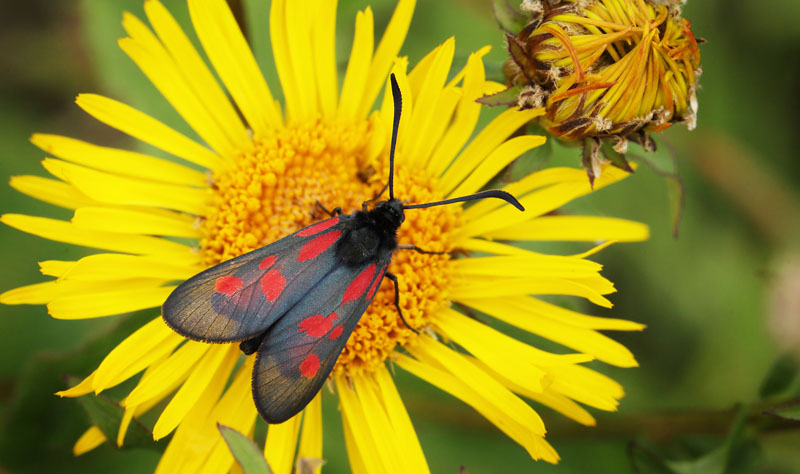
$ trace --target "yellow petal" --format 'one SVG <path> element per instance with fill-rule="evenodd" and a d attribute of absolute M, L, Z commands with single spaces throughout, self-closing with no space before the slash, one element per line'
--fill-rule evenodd
<path fill-rule="evenodd" d="M 535 382 L 544 376 L 544 367 L 555 367 L 591 361 L 594 357 L 584 354 L 555 354 L 541 350 L 519 341 L 447 307 L 435 316 L 435 323 L 440 332 L 460 345 L 485 363 L 491 366 L 502 365 L 504 359 L 508 368 L 494 370 L 513 380 L 521 378 Z M 519 376 L 523 371 L 525 376 Z"/>
<path fill-rule="evenodd" d="M 483 312 L 512 325 L 581 352 L 592 355 L 598 359 L 613 365 L 624 367 L 633 367 L 637 365 L 636 361 L 632 353 L 622 345 L 608 337 L 592 329 L 574 326 L 562 321 L 546 312 L 546 307 L 538 306 L 539 300 L 525 296 L 491 299 L 466 299 L 460 302 L 479 311 Z"/>
<path fill-rule="evenodd" d="M 356 442 L 354 436 L 345 416 L 342 417 L 342 418 L 346 449 L 352 474 L 369 474 Z"/>
<path fill-rule="evenodd" d="M 344 376 L 335 376 L 335 380 L 340 400 L 343 422 L 351 432 L 354 446 L 348 450 L 352 449 L 358 452 L 358 456 L 368 473 L 388 473 L 390 468 L 387 464 L 388 454 L 378 442 L 371 430 L 356 393 Z"/>
<path fill-rule="evenodd" d="M 218 371 L 214 375 L 206 390 L 202 393 L 200 398 L 175 431 L 156 469 L 157 474 L 195 473 L 199 470 L 209 453 L 213 449 L 220 437 L 216 424 L 212 418 L 212 411 L 217 404 L 223 391 L 227 386 L 231 373 Z"/>
<path fill-rule="evenodd" d="M 170 353 L 183 339 L 166 326 L 159 316 L 136 331 L 115 347 L 104 359 L 96 371 L 92 381 L 93 390 L 98 393 L 123 381 L 142 370 L 159 358 L 162 353 Z"/>
<path fill-rule="evenodd" d="M 398 0 L 393 14 L 374 53 L 361 99 L 359 110 L 356 116 L 361 117 L 365 116 L 371 108 L 392 65 L 404 42 L 411 20 L 417 0 Z"/>
<path fill-rule="evenodd" d="M 542 216 L 535 219 L 496 231 L 485 233 L 485 237 L 504 240 L 541 241 L 597 241 L 602 240 L 625 241 L 640 241 L 649 239 L 649 229 L 647 225 L 637 222 L 622 219 L 606 217 L 572 216 Z"/>
<path fill-rule="evenodd" d="M 188 38 L 175 20 L 158 0 L 147 0 L 145 4 L 145 11 L 154 30 L 176 64 L 182 76 L 187 79 L 186 83 L 193 90 L 196 97 L 201 100 L 217 124 L 238 148 L 243 149 L 250 145 L 251 141 L 249 135 L 238 114 Z M 200 29 L 195 22 L 196 29 Z"/>
<path fill-rule="evenodd" d="M 205 188 L 197 188 L 143 180 L 136 178 L 129 178 L 98 171 L 63 161 L 52 159 L 46 159 L 42 162 L 45 168 L 74 185 L 83 193 L 91 198 L 104 203 L 120 205 L 149 206 L 159 207 L 192 213 L 198 215 L 205 215 L 207 208 L 207 201 L 211 192 Z"/>
<path fill-rule="evenodd" d="M 433 137 L 428 134 L 431 127 L 431 122 L 436 111 L 436 107 L 443 90 L 451 66 L 455 48 L 455 39 L 451 37 L 434 50 L 434 55 L 421 80 L 419 95 L 415 97 L 415 101 L 420 104 L 427 104 L 423 107 L 415 107 L 411 119 L 411 129 L 406 131 L 417 139 L 406 142 L 408 146 L 401 150 L 409 157 L 408 162 L 410 166 L 420 166 L 428 156 L 421 156 L 421 142 L 433 141 Z"/>
<path fill-rule="evenodd" d="M 49 261 L 39 262 L 40 272 L 44 275 L 51 276 L 60 277 L 69 271 L 77 262 L 71 261 L 59 261 L 51 260 Z"/>
<path fill-rule="evenodd" d="M 485 74 L 481 56 L 476 53 L 471 53 L 465 66 L 464 81 L 462 87 L 462 97 L 457 109 L 452 123 L 434 151 L 427 167 L 433 176 L 440 176 L 450 164 L 456 155 L 471 136 L 478 120 L 482 105 L 474 101 L 483 95 L 483 86 Z"/>
<path fill-rule="evenodd" d="M 205 175 L 201 172 L 173 162 L 140 153 L 113 148 L 100 146 L 79 140 L 63 136 L 44 134 L 35 134 L 30 138 L 33 144 L 52 155 L 61 159 L 111 173 L 154 181 L 193 186 L 206 186 L 207 182 Z"/>
<path fill-rule="evenodd" d="M 453 262 L 453 269 L 459 276 L 467 280 L 474 276 L 523 277 L 579 278 L 594 276 L 601 270 L 602 266 L 592 261 L 571 257 L 556 256 L 530 253 L 523 255 L 470 258 L 459 259 Z"/>
<path fill-rule="evenodd" d="M 358 12 L 355 23 L 355 33 L 343 84 L 341 98 L 339 105 L 339 116 L 346 121 L 354 121 L 358 119 L 359 107 L 366 83 L 372 58 L 374 44 L 373 31 L 373 16 L 371 8 L 367 7 L 364 12 Z"/>
<path fill-rule="evenodd" d="M 336 37 L 336 20 L 337 0 L 320 0 L 313 8 L 318 9 L 318 14 L 312 16 L 313 23 L 311 30 L 314 63 L 316 70 L 316 88 L 321 111 L 324 117 L 330 119 L 334 117 L 338 107 L 338 78 L 335 41 Z M 375 80 L 380 88 L 382 79 Z M 361 116 L 367 115 L 365 111 Z"/>
<path fill-rule="evenodd" d="M 446 87 L 454 87 L 463 80 L 466 74 L 467 68 L 465 66 L 456 73 L 448 83 Z M 487 45 L 482 47 L 473 53 L 471 53 L 471 57 L 473 54 L 476 58 L 481 59 L 492 50 L 492 45 Z"/>
<path fill-rule="evenodd" d="M 543 113 L 543 109 L 531 109 L 520 111 L 513 109 L 509 109 L 498 116 L 484 128 L 478 134 L 459 155 L 450 167 L 444 174 L 438 188 L 447 195 L 451 194 L 453 189 L 474 170 L 486 156 L 494 150 L 522 125 Z"/>
<path fill-rule="evenodd" d="M 230 427 L 247 436 L 251 435 L 257 414 L 251 396 L 251 379 L 254 357 L 248 357 L 236 373 L 230 386 L 211 414 L 213 425 L 219 424 Z M 229 472 L 234 460 L 230 449 L 219 434 L 213 449 L 199 472 L 205 474 Z"/>
<path fill-rule="evenodd" d="M 431 107 L 433 114 L 429 122 L 428 127 L 418 132 L 423 134 L 417 137 L 415 145 L 415 151 L 409 154 L 414 157 L 418 157 L 418 165 L 427 169 L 430 164 L 430 156 L 434 148 L 440 141 L 450 125 L 454 111 L 459 102 L 462 97 L 462 91 L 454 87 L 446 87 L 439 96 L 434 107 Z"/>
<path fill-rule="evenodd" d="M 20 192 L 45 202 L 69 209 L 76 209 L 80 207 L 97 205 L 97 203 L 80 192 L 72 185 L 59 180 L 50 179 L 37 176 L 15 176 L 10 179 L 10 186 Z"/>
<path fill-rule="evenodd" d="M 477 166 L 451 193 L 454 196 L 460 196 L 474 193 L 481 189 L 492 177 L 496 176 L 509 164 L 524 153 L 531 149 L 543 144 L 546 140 L 544 136 L 527 135 L 515 137 L 503 143 L 485 157 Z"/>
<path fill-rule="evenodd" d="M 195 261 L 193 265 L 188 262 L 175 261 L 154 257 L 119 254 L 95 254 L 83 258 L 76 262 L 63 262 L 72 264 L 69 268 L 58 276 L 65 279 L 90 282 L 99 281 L 118 280 L 136 278 L 145 278 L 162 279 L 166 281 L 173 280 L 185 280 L 204 269 Z"/>
<path fill-rule="evenodd" d="M 318 112 L 316 81 L 316 64 L 309 59 L 313 58 L 311 36 L 312 19 L 314 15 L 309 15 L 308 9 L 310 5 L 304 2 L 288 1 L 285 7 L 285 16 L 289 58 L 292 64 L 295 79 L 298 89 L 303 92 L 299 97 L 298 109 L 299 113 L 294 118 L 305 121 L 313 118 Z"/>
<path fill-rule="evenodd" d="M 109 231 L 131 234 L 158 235 L 167 236 L 199 238 L 201 234 L 197 224 L 198 221 L 196 217 L 184 214 L 162 210 L 127 209 L 103 207 L 82 207 L 76 211 L 71 221 L 78 226 L 94 230 Z"/>
<path fill-rule="evenodd" d="M 539 417 L 523 402 L 511 394 L 511 398 L 519 401 L 507 404 L 508 396 L 497 398 L 498 393 L 510 392 L 496 381 L 491 382 L 490 387 L 484 386 L 474 380 L 459 378 L 465 374 L 457 369 L 457 375 L 439 365 L 447 362 L 440 362 L 420 351 L 424 358 L 421 362 L 402 354 L 398 355 L 396 362 L 399 366 L 426 381 L 453 395 L 471 406 L 525 449 L 533 459 L 544 459 L 550 462 L 556 462 L 558 458 L 554 451 L 550 452 L 546 448 L 550 446 L 543 439 L 544 429 L 541 421 L 526 424 L 525 419 L 535 419 Z M 470 362 L 474 368 L 470 371 L 475 374 L 479 369 Z M 489 376 L 483 373 L 481 383 Z M 489 390 L 499 385 L 499 389 Z M 469 385 L 463 380 L 470 380 Z"/>
<path fill-rule="evenodd" d="M 226 344 L 212 347 L 197 364 L 187 379 L 162 412 L 153 429 L 153 437 L 157 440 L 167 436 L 184 418 L 198 400 L 218 371 L 229 373 L 238 357 L 238 348 L 234 345 Z"/>
<path fill-rule="evenodd" d="M 541 392 L 536 392 L 505 378 L 501 375 L 479 360 L 475 359 L 473 361 L 491 374 L 503 384 L 514 392 L 544 405 L 552 409 L 577 422 L 587 426 L 594 426 L 597 422 L 590 413 L 578 404 L 567 397 L 551 390 L 549 386 L 545 387 Z"/>
<path fill-rule="evenodd" d="M 385 366 L 381 364 L 373 375 L 377 383 L 377 392 L 381 402 L 385 409 L 392 426 L 392 430 L 399 445 L 399 449 L 410 472 L 419 473 L 425 473 L 430 471 L 426 460 L 410 418 L 388 371 Z"/>
<path fill-rule="evenodd" d="M 404 441 L 396 437 L 386 412 L 383 406 L 375 393 L 375 382 L 369 375 L 353 376 L 351 379 L 356 392 L 360 407 L 364 414 L 364 419 L 373 439 L 387 441 L 379 453 L 387 473 L 403 473 L 412 472 L 401 450 Z"/>
<path fill-rule="evenodd" d="M 134 409 L 126 409 L 123 414 L 118 431 L 116 441 L 117 447 L 122 447 L 123 445 L 125 436 L 129 427 L 130 423 L 133 419 L 135 411 Z"/>
<path fill-rule="evenodd" d="M 520 194 L 515 194 L 512 190 L 520 184 L 516 183 L 503 188 L 518 197 L 525 210 L 521 212 L 512 206 L 499 200 L 503 204 L 481 217 L 468 219 L 466 214 L 476 212 L 470 208 L 465 214 L 466 224 L 463 228 L 463 236 L 472 237 L 515 226 L 552 211 L 565 204 L 579 197 L 599 189 L 628 176 L 629 173 L 607 165 L 604 169 L 602 176 L 596 180 L 593 189 L 584 175 L 583 180 L 567 181 L 542 188 L 519 198 Z M 535 176 L 540 173 L 535 173 L 530 176 Z"/>
<path fill-rule="evenodd" d="M 190 14 L 199 38 L 214 67 L 250 126 L 256 134 L 262 134 L 271 128 L 276 128 L 284 125 L 281 113 L 258 66 L 247 42 L 226 2 L 221 0 L 193 0 L 189 2 Z"/>
<path fill-rule="evenodd" d="M 612 303 L 593 288 L 583 283 L 561 278 L 481 278 L 475 277 L 468 281 L 464 281 L 451 289 L 450 297 L 456 300 L 461 300 L 473 298 L 492 298 L 507 297 L 519 295 L 566 295 L 579 296 L 587 299 L 600 306 L 611 308 Z"/>
<path fill-rule="evenodd" d="M 293 469 L 296 449 L 298 442 L 298 436 L 302 418 L 302 414 L 298 414 L 283 423 L 275 425 L 269 425 L 267 435 L 264 452 L 266 458 L 271 469 L 274 474 L 291 474 Z"/>
<path fill-rule="evenodd" d="M 315 459 L 321 461 L 323 458 L 323 453 L 322 446 L 323 442 L 322 423 L 321 398 L 321 393 L 318 393 L 307 406 L 303 409 L 303 423 L 298 450 L 296 473 L 305 472 L 300 469 L 301 463 L 313 463 Z M 321 469 L 321 465 L 311 470 L 317 474 Z"/>
<path fill-rule="evenodd" d="M 78 456 L 94 449 L 106 441 L 107 439 L 101 430 L 96 426 L 91 426 L 87 431 L 82 434 L 73 447 L 73 455 Z"/>
<path fill-rule="evenodd" d="M 149 29 L 131 14 L 123 13 L 123 25 L 131 37 L 118 39 L 118 45 L 134 62 L 150 81 L 197 134 L 215 151 L 223 157 L 232 157 L 237 151 L 236 145 L 219 126 L 209 111 L 191 89 L 173 61 Z"/>
<path fill-rule="evenodd" d="M 181 158 L 188 161 L 213 170 L 220 169 L 223 163 L 222 159 L 207 148 L 188 138 L 149 116 L 131 107 L 111 99 L 93 94 L 80 94 L 76 100 L 76 104 L 98 120 L 131 136 Z"/>
<path fill-rule="evenodd" d="M 57 396 L 73 398 L 91 393 L 93 391 L 92 387 L 95 371 L 87 377 L 82 380 L 79 384 L 73 387 L 66 390 L 60 391 L 55 393 Z"/>
<path fill-rule="evenodd" d="M 7 291 L 0 295 L 0 303 L 7 304 L 46 304 L 60 297 L 90 293 L 100 291 L 111 291 L 119 288 L 120 284 L 130 288 L 151 288 L 157 286 L 162 281 L 146 278 L 130 279 L 122 282 L 118 280 L 112 281 L 99 281 L 89 282 L 65 280 L 55 280 L 21 287 Z"/>
<path fill-rule="evenodd" d="M 619 399 L 625 394 L 619 383 L 595 371 L 579 365 L 572 365 L 549 370 L 552 382 L 548 389 L 560 393 L 579 402 L 601 410 L 616 411 Z"/>
<path fill-rule="evenodd" d="M 297 77 L 298 72 L 294 71 L 289 45 L 289 34 L 286 21 L 287 0 L 275 0 L 271 2 L 270 17 L 270 36 L 276 69 L 280 80 L 285 99 L 287 120 L 292 120 L 303 115 L 300 107 L 303 102 L 302 94 L 306 93 L 299 88 Z"/>
<path fill-rule="evenodd" d="M 83 319 L 120 314 L 155 307 L 160 307 L 176 286 L 159 287 L 155 285 L 148 288 L 125 288 L 107 291 L 88 292 L 77 295 L 66 295 L 55 298 L 47 304 L 49 314 L 56 319 Z"/>
<path fill-rule="evenodd" d="M 510 184 L 503 188 L 506 191 L 519 198 L 532 191 L 556 184 L 571 183 L 582 183 L 587 181 L 586 175 L 585 171 L 574 168 L 556 167 L 558 168 L 549 168 L 532 173 L 517 181 Z M 475 219 L 486 216 L 493 215 L 496 210 L 502 208 L 505 203 L 497 199 L 485 199 L 476 202 L 464 210 L 463 215 L 466 220 Z"/>
<path fill-rule="evenodd" d="M 531 254 L 542 255 L 514 246 L 497 242 L 474 238 L 462 238 L 456 240 L 458 248 L 475 252 L 499 255 L 527 255 Z"/>
<path fill-rule="evenodd" d="M 157 366 L 151 366 L 131 393 L 123 400 L 122 405 L 128 407 L 141 405 L 155 398 L 159 398 L 165 391 L 165 387 L 175 387 L 187 377 L 197 366 L 200 360 L 212 346 L 208 344 L 194 341 L 188 341 Z"/>

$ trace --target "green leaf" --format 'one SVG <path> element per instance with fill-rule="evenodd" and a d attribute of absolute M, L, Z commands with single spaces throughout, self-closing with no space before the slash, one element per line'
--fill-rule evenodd
<path fill-rule="evenodd" d="M 789 405 L 767 411 L 768 414 L 781 418 L 789 420 L 796 421 L 800 422 L 800 403 L 795 403 L 790 405 Z"/>
<path fill-rule="evenodd" d="M 627 454 L 634 472 L 638 474 L 675 474 L 672 470 L 667 467 L 664 459 L 641 444 L 636 442 L 632 442 L 628 445 Z"/>
<path fill-rule="evenodd" d="M 105 395 L 94 395 L 90 394 L 76 398 L 78 402 L 90 418 L 91 424 L 98 427 L 112 444 L 116 445 L 117 436 L 124 412 L 124 408 Z M 152 448 L 156 443 L 153 439 L 152 432 L 135 419 L 130 422 L 124 440 L 123 449 L 144 448 Z M 70 386 L 78 383 L 79 379 L 70 378 Z"/>
<path fill-rule="evenodd" d="M 685 205 L 685 189 L 683 181 L 676 171 L 676 156 L 671 151 L 669 156 L 665 157 L 658 153 L 649 153 L 642 155 L 628 154 L 633 158 L 646 164 L 666 181 L 670 215 L 673 234 L 676 238 L 679 235 L 680 225 Z"/>
<path fill-rule="evenodd" d="M 519 86 L 513 86 L 494 94 L 484 96 L 478 99 L 477 102 L 488 106 L 513 106 L 518 103 L 518 99 L 521 89 Z"/>
<path fill-rule="evenodd" d="M 759 391 L 759 396 L 763 399 L 779 396 L 788 390 L 796 379 L 798 374 L 798 368 L 796 363 L 792 357 L 788 355 L 784 355 L 774 362 L 767 375 L 762 382 Z"/>
<path fill-rule="evenodd" d="M 259 449 L 252 440 L 232 428 L 219 424 L 218 429 L 225 440 L 231 452 L 245 474 L 271 474 L 271 470 L 268 465 L 263 453 Z"/>
<path fill-rule="evenodd" d="M 742 439 L 743 429 L 747 420 L 747 411 L 746 407 L 742 406 L 738 408 L 738 412 L 727 437 L 721 446 L 696 459 L 687 461 L 668 461 L 667 464 L 676 474 L 725 474 L 734 447 L 742 443 Z"/>

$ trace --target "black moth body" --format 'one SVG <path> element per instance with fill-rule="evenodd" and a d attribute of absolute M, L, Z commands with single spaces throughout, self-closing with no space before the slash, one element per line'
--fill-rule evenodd
<path fill-rule="evenodd" d="M 240 348 L 246 354 L 256 353 L 252 379 L 253 398 L 258 412 L 268 423 L 280 423 L 299 413 L 316 395 L 327 378 L 361 316 L 365 312 L 384 277 L 392 279 L 395 286 L 395 305 L 399 313 L 397 278 L 387 271 L 393 253 L 398 247 L 396 232 L 405 219 L 404 210 L 421 208 L 490 197 L 501 198 L 523 211 L 516 198 L 503 191 L 492 190 L 432 203 L 405 205 L 393 195 L 394 154 L 402 103 L 400 89 L 392 73 L 391 82 L 395 108 L 390 155 L 389 191 L 390 199 L 379 203 L 371 210 L 365 203 L 362 210 L 351 214 L 340 214 L 316 223 L 266 246 L 211 267 L 185 281 L 170 294 L 162 308 L 163 319 L 169 327 L 188 339 L 214 343 L 240 342 Z"/>

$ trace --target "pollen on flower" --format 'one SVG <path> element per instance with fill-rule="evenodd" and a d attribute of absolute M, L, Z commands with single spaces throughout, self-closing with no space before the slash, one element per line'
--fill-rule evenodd
<path fill-rule="evenodd" d="M 206 265 L 210 266 L 266 245 L 327 217 L 317 203 L 328 209 L 340 207 L 347 213 L 359 210 L 363 202 L 372 198 L 384 186 L 388 169 L 373 175 L 365 183 L 367 149 L 371 131 L 370 122 L 353 125 L 330 124 L 316 120 L 293 127 L 274 130 L 268 136 L 256 137 L 254 149 L 238 156 L 233 167 L 213 177 L 214 204 L 203 226 L 204 236 L 200 243 Z M 416 335 L 403 324 L 394 305 L 394 288 L 391 282 L 385 282 L 378 289 L 374 299 L 350 337 L 333 371 L 350 375 L 374 370 L 388 358 L 397 344 L 401 345 Z M 408 250 L 397 250 L 389 270 L 398 276 L 400 287 L 400 303 L 406 320 L 414 329 L 428 325 L 427 317 L 446 303 L 451 271 L 450 256 L 422 254 Z M 449 236 L 459 224 L 461 206 L 454 205 L 408 211 L 398 234 L 399 243 L 411 243 L 425 250 L 450 252 L 453 248 Z M 434 190 L 435 181 L 398 164 L 395 170 L 395 194 L 406 201 L 419 203 L 442 199 Z"/>

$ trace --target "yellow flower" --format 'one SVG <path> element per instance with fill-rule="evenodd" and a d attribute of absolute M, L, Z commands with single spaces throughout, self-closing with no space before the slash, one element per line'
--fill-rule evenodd
<path fill-rule="evenodd" d="M 485 80 L 481 49 L 448 81 L 454 53 L 453 38 L 434 49 L 407 74 L 407 60 L 397 56 L 408 29 L 415 1 L 400 0 L 380 42 L 374 46 L 372 10 L 358 13 L 350 58 L 340 90 L 335 52 L 335 1 L 272 2 L 269 34 L 285 99 L 283 110 L 270 91 L 229 8 L 223 0 L 188 0 L 192 23 L 222 86 L 172 17 L 157 0 L 144 3 L 150 27 L 129 14 L 122 21 L 129 36 L 119 44 L 205 143 L 198 143 L 119 101 L 91 94 L 79 95 L 77 104 L 99 120 L 183 160 L 185 164 L 59 136 L 35 135 L 32 141 L 53 156 L 42 163 L 56 179 L 28 176 L 13 177 L 11 185 L 25 194 L 75 211 L 72 221 L 8 214 L 0 219 L 8 225 L 45 238 L 104 250 L 76 261 L 41 261 L 42 272 L 55 279 L 5 292 L 0 299 L 5 304 L 46 304 L 52 317 L 64 319 L 94 318 L 159 307 L 178 282 L 211 265 L 274 241 L 322 217 L 315 203 L 352 211 L 385 183 L 392 108 L 389 92 L 375 111 L 371 111 L 390 71 L 398 76 L 405 105 L 398 144 L 395 193 L 412 202 L 425 202 L 476 191 L 520 154 L 544 142 L 541 136 L 508 137 L 543 110 L 505 111 L 472 138 L 481 108 L 474 100 L 503 86 Z M 386 364 L 396 365 L 465 401 L 528 451 L 532 458 L 556 463 L 558 455 L 546 441 L 543 420 L 521 397 L 536 401 L 588 426 L 595 420 L 582 405 L 613 411 L 623 394 L 620 384 L 580 364 L 595 359 L 626 368 L 637 364 L 629 351 L 597 330 L 640 330 L 641 324 L 584 315 L 550 304 L 535 295 L 574 295 L 608 308 L 613 285 L 599 274 L 600 266 L 586 258 L 597 249 L 575 256 L 546 255 L 499 242 L 553 240 L 581 241 L 640 240 L 647 237 L 647 227 L 620 219 L 551 215 L 560 206 L 592 191 L 579 169 L 556 168 L 532 174 L 506 187 L 528 209 L 523 214 L 500 201 L 408 211 L 398 239 L 432 251 L 454 251 L 465 258 L 397 251 L 390 269 L 400 278 L 400 303 L 409 323 L 420 330 L 419 336 L 401 324 L 394 306 L 392 285 L 382 287 L 353 334 L 332 375 L 341 410 L 351 468 L 355 472 L 427 472 L 427 462 Z M 228 472 L 234 461 L 216 428 L 217 422 L 252 435 L 257 416 L 249 391 L 253 357 L 243 357 L 236 344 L 212 345 L 182 339 L 156 317 L 117 346 L 83 382 L 59 394 L 69 397 L 101 392 L 143 372 L 137 384 L 121 402 L 126 411 L 115 442 L 122 445 L 129 422 L 163 403 L 153 430 L 154 439 L 173 436 L 158 466 L 158 472 Z M 298 416 L 268 429 L 265 453 L 275 473 L 289 473 L 297 461 L 323 458 L 319 395 Z M 573 353 L 553 354 L 529 346 L 453 309 L 457 303 L 570 348 Z M 78 455 L 105 441 L 110 435 L 92 426 L 73 448 Z M 594 186 L 600 188 L 627 176 L 620 170 L 608 168 Z"/>

